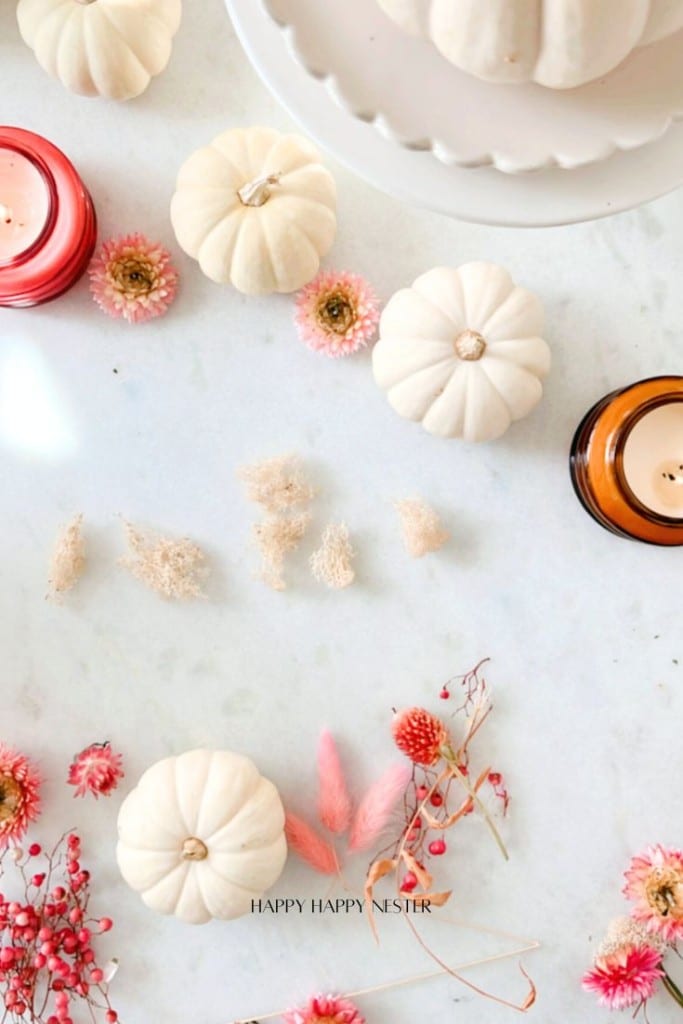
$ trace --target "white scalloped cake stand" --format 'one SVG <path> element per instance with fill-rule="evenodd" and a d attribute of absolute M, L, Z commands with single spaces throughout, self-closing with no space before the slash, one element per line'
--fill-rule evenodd
<path fill-rule="evenodd" d="M 413 149 L 429 149 L 443 162 L 469 168 L 490 165 L 509 173 L 529 172 L 556 166 L 572 169 L 607 158 L 618 150 L 632 150 L 662 137 L 674 121 L 683 118 L 683 32 L 651 46 L 636 50 L 614 73 L 579 88 L 560 92 L 531 84 L 513 86 L 490 84 L 458 70 L 441 56 L 430 41 L 409 36 L 384 15 L 375 0 L 345 0 L 337 5 L 314 0 L 261 0 L 285 33 L 295 58 L 315 77 L 322 80 L 335 100 L 357 118 L 370 122 L 389 139 Z"/>
<path fill-rule="evenodd" d="M 589 220 L 632 208 L 666 193 L 683 184 L 683 125 L 674 125 L 662 140 L 632 152 L 616 154 L 606 161 L 573 171 L 553 169 L 530 175 L 505 175 L 491 168 L 465 170 L 443 164 L 430 153 L 411 151 L 390 141 L 340 108 L 320 82 L 316 82 L 294 59 L 281 32 L 258 0 L 225 0 L 233 22 L 250 59 L 267 85 L 307 133 L 349 168 L 377 188 L 403 200 L 465 220 L 485 224 L 509 226 L 548 226 Z"/>

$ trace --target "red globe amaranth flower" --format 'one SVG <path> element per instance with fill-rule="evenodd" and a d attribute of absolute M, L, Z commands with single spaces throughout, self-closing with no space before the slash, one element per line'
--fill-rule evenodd
<path fill-rule="evenodd" d="M 597 957 L 594 967 L 582 978 L 582 985 L 585 990 L 597 993 L 599 1004 L 613 1010 L 620 1010 L 639 1005 L 652 997 L 655 993 L 658 981 L 664 976 L 661 951 L 647 946 L 627 946 L 611 954 Z"/>
<path fill-rule="evenodd" d="M 649 932 L 659 935 L 667 942 L 674 942 L 683 938 L 683 851 L 657 845 L 649 847 L 642 854 L 633 858 L 625 875 L 626 883 L 623 893 L 634 904 L 632 915 L 636 920 L 642 922 Z"/>
<path fill-rule="evenodd" d="M 40 792 L 41 777 L 34 765 L 23 755 L 0 743 L 0 851 L 8 845 L 21 839 L 26 832 L 30 823 L 38 818 L 41 809 Z"/>
<path fill-rule="evenodd" d="M 448 730 L 441 720 L 426 710 L 414 707 L 397 713 L 392 724 L 392 733 L 397 746 L 413 763 L 428 767 L 434 765 L 441 755 L 441 748 L 450 741 Z"/>
<path fill-rule="evenodd" d="M 88 792 L 92 792 L 96 799 L 100 795 L 110 795 L 124 776 L 122 765 L 122 756 L 112 751 L 109 741 L 101 744 L 93 744 L 81 751 L 74 759 L 69 770 L 67 783 L 76 787 L 75 796 L 83 797 Z"/>
<path fill-rule="evenodd" d="M 290 1011 L 284 1014 L 283 1018 L 284 1024 L 366 1024 L 365 1019 L 354 1004 L 349 1000 L 341 997 L 320 995 L 312 998 L 304 1008 Z"/>

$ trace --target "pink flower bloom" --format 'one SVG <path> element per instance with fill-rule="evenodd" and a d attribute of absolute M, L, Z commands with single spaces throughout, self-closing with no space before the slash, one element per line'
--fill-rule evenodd
<path fill-rule="evenodd" d="M 616 952 L 603 956 L 598 956 L 592 969 L 583 976 L 582 985 L 585 990 L 597 993 L 599 1004 L 613 1010 L 622 1010 L 645 1002 L 654 995 L 659 979 L 665 975 L 662 969 L 662 952 L 647 946 L 626 946 Z"/>
<path fill-rule="evenodd" d="M 142 234 L 136 233 L 107 240 L 93 259 L 89 267 L 90 289 L 95 301 L 104 312 L 113 317 L 126 319 L 130 323 L 142 322 L 163 315 L 175 297 L 179 277 L 171 262 L 170 253 L 158 243 L 152 243 Z"/>
<path fill-rule="evenodd" d="M 31 822 L 38 818 L 41 807 L 39 791 L 41 779 L 35 766 L 23 755 L 0 743 L 0 850 L 21 839 L 26 832 Z"/>
<path fill-rule="evenodd" d="M 290 1011 L 283 1016 L 284 1024 L 366 1024 L 365 1019 L 350 1000 L 340 997 L 320 995 L 311 999 L 305 1008 Z"/>
<path fill-rule="evenodd" d="M 360 276 L 349 272 L 321 271 L 314 280 L 304 287 L 297 295 L 295 321 L 300 339 L 312 349 L 336 358 L 352 354 L 368 344 L 375 333 L 379 320 L 379 304 L 373 288 Z"/>
<path fill-rule="evenodd" d="M 440 719 L 425 709 L 414 707 L 396 713 L 392 726 L 393 739 L 398 747 L 413 763 L 429 767 L 435 764 L 441 756 L 441 749 L 450 741 L 448 731 Z"/>
<path fill-rule="evenodd" d="M 626 883 L 623 893 L 634 905 L 631 916 L 644 923 L 648 931 L 659 935 L 668 943 L 683 938 L 683 852 L 657 845 L 649 847 L 642 855 L 634 857 L 625 875 Z"/>
<path fill-rule="evenodd" d="M 122 756 L 112 751 L 109 741 L 101 744 L 93 744 L 82 751 L 75 757 L 69 769 L 68 784 L 75 786 L 76 790 L 74 796 L 83 797 L 88 792 L 93 793 L 96 799 L 100 795 L 110 795 L 112 791 L 116 789 L 119 781 L 125 776 L 122 767 Z"/>

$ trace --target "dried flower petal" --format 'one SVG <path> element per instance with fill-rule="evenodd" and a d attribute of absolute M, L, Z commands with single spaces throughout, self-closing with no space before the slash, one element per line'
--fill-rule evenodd
<path fill-rule="evenodd" d="M 450 534 L 444 528 L 435 510 L 425 502 L 420 499 L 404 499 L 394 503 L 400 518 L 404 542 L 408 553 L 414 558 L 420 558 L 429 553 L 437 551 L 449 540 Z"/>
<path fill-rule="evenodd" d="M 67 783 L 76 787 L 75 796 L 82 797 L 88 792 L 92 793 L 96 798 L 100 795 L 110 795 L 117 787 L 118 783 L 124 776 L 122 765 L 122 756 L 112 750 L 109 742 L 93 744 L 81 751 L 74 759 L 69 769 Z"/>
<path fill-rule="evenodd" d="M 254 537 L 262 558 L 261 577 L 268 586 L 279 591 L 287 589 L 283 574 L 284 561 L 286 554 L 296 549 L 305 533 L 310 521 L 308 513 L 292 517 L 272 516 L 257 524 L 253 528 Z"/>
<path fill-rule="evenodd" d="M 372 287 L 359 275 L 347 272 L 321 271 L 316 278 L 301 290 L 297 296 L 295 321 L 300 339 L 311 349 L 322 352 L 334 358 L 349 355 L 366 346 L 375 334 L 379 320 L 379 303 Z"/>
<path fill-rule="evenodd" d="M 0 850 L 20 840 L 26 832 L 31 822 L 37 820 L 41 811 L 40 790 L 41 779 L 38 771 L 27 757 L 0 743 Z"/>
<path fill-rule="evenodd" d="M 633 917 L 644 924 L 648 931 L 659 935 L 668 943 L 683 938 L 683 851 L 656 845 L 648 848 L 639 856 L 634 857 L 625 875 L 624 895 L 634 903 Z"/>
<path fill-rule="evenodd" d="M 201 583 L 208 574 L 208 569 L 205 565 L 206 557 L 200 547 L 187 538 L 175 539 L 145 535 L 140 532 L 129 523 L 124 523 L 132 556 L 121 559 L 120 564 L 129 570 L 132 575 L 165 598 L 174 599 L 190 599 L 202 596 Z"/>
<path fill-rule="evenodd" d="M 448 731 L 442 721 L 425 709 L 414 707 L 396 714 L 392 726 L 393 737 L 398 748 L 416 764 L 429 767 L 435 764 L 442 755 L 442 749 L 450 740 Z"/>
<path fill-rule="evenodd" d="M 248 499 L 260 505 L 271 514 L 288 511 L 298 506 L 309 504 L 315 493 L 307 479 L 300 460 L 296 455 L 286 454 L 258 462 L 238 469 L 238 477 L 244 482 Z"/>
<path fill-rule="evenodd" d="M 139 232 L 107 240 L 93 259 L 89 267 L 90 289 L 96 303 L 109 316 L 124 319 L 131 323 L 143 322 L 163 315 L 176 296 L 179 275 L 171 263 L 171 255 L 161 244 L 152 242 Z"/>
<path fill-rule="evenodd" d="M 317 580 L 332 588 L 339 589 L 344 588 L 352 584 L 355 578 L 355 572 L 352 566 L 352 560 L 355 554 L 350 543 L 348 529 L 344 523 L 328 525 L 323 534 L 321 547 L 312 555 L 310 561 L 312 573 Z"/>
<path fill-rule="evenodd" d="M 76 515 L 58 537 L 52 556 L 48 582 L 49 586 L 49 596 L 56 598 L 69 591 L 76 585 L 84 570 L 86 562 L 85 551 L 85 545 L 82 529 L 83 515 Z"/>

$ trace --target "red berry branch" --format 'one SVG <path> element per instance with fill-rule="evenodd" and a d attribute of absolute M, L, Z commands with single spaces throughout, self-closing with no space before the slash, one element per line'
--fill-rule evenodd
<path fill-rule="evenodd" d="M 6 876 L 6 861 L 18 874 L 24 891 L 20 899 L 11 899 L 0 893 L 0 1024 L 73 1024 L 72 1013 L 78 1005 L 86 1005 L 93 1023 L 98 1020 L 98 1010 L 106 1024 L 116 1024 L 118 1015 L 109 1002 L 108 983 L 112 976 L 111 966 L 100 967 L 93 946 L 94 935 L 111 930 L 113 923 L 109 917 L 94 918 L 89 912 L 90 874 L 80 864 L 80 838 L 74 833 L 62 837 L 50 853 L 45 854 L 36 842 L 24 853 L 17 847 L 4 851 L 0 857 L 0 874 Z"/>

